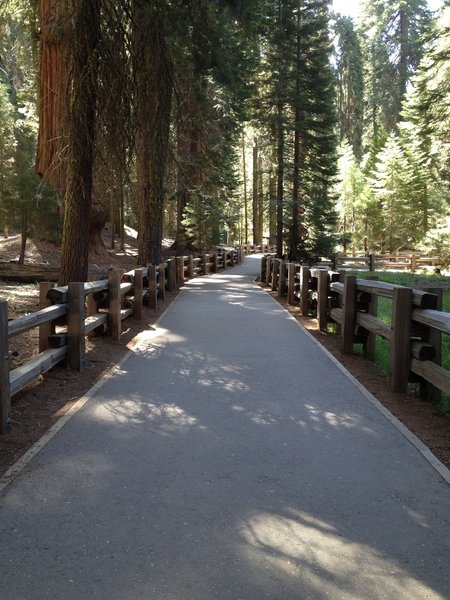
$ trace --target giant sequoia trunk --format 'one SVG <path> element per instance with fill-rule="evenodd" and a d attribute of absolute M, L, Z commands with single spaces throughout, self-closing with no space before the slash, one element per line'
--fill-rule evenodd
<path fill-rule="evenodd" d="M 64 125 L 67 119 L 66 106 L 69 66 L 69 50 L 70 30 L 68 14 L 66 4 L 60 0 L 39 0 L 40 55 L 39 104 L 39 126 L 35 169 L 38 174 L 49 183 L 55 192 L 63 195 L 65 188 L 65 162 L 67 142 L 66 133 Z"/>
<path fill-rule="evenodd" d="M 69 102 L 67 180 L 66 187 L 60 281 L 63 285 L 71 281 L 86 281 L 88 273 L 88 256 L 93 170 L 94 138 L 96 118 L 96 51 L 99 37 L 100 15 L 100 0 L 73 0 L 71 7 L 73 30 L 71 38 L 71 77 L 68 98 Z"/>
<path fill-rule="evenodd" d="M 134 0 L 134 42 L 133 57 L 136 87 L 135 92 L 136 141 L 137 165 L 137 189 L 139 212 L 139 229 L 138 262 L 143 265 L 149 263 L 156 264 L 160 262 L 163 224 L 164 185 L 169 137 L 169 132 L 173 78 L 172 66 L 165 38 L 163 10 L 156 1 L 148 2 L 141 0 Z"/>

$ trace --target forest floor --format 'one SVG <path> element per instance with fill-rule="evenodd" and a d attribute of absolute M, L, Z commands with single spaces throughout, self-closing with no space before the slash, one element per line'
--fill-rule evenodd
<path fill-rule="evenodd" d="M 10 433 L 0 439 L 0 476 L 42 436 L 56 421 L 133 347 L 133 339 L 144 329 L 150 329 L 176 296 L 167 293 L 165 303 L 159 302 L 157 311 L 144 308 L 142 321 L 132 318 L 125 320 L 120 340 L 116 342 L 105 336 L 88 338 L 83 376 L 59 366 L 42 376 L 38 382 L 12 398 L 12 421 Z M 393 393 L 389 391 L 388 378 L 377 366 L 356 355 L 341 355 L 336 336 L 319 332 L 316 320 L 302 317 L 298 308 L 287 306 L 286 302 L 273 294 L 276 299 L 322 344 L 391 412 L 422 440 L 445 465 L 450 468 L 450 416 L 445 414 L 438 406 L 424 401 L 414 395 Z M 8 281 L 0 281 L 0 298 L 8 300 L 11 319 L 38 309 L 38 289 L 36 285 L 19 284 Z M 109 250 L 102 255 L 92 256 L 91 261 L 99 270 L 130 269 L 134 267 L 136 259 L 136 241 L 132 235 L 127 238 L 126 251 Z M 12 338 L 10 342 L 11 368 L 19 366 L 37 352 L 37 329 L 22 335 Z M 59 264 L 59 248 L 46 242 L 30 242 L 27 247 L 26 262 Z M 20 248 L 20 237 L 4 240 L 0 239 L 0 260 L 13 260 L 17 258 Z M 107 230 L 104 235 L 105 243 L 110 243 Z M 169 242 L 165 250 L 169 254 Z"/>

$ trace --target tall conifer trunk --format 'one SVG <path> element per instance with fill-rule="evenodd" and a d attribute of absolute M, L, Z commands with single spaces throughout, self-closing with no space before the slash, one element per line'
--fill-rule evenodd
<path fill-rule="evenodd" d="M 247 174 L 246 161 L 245 142 L 245 138 L 243 134 L 242 139 L 242 152 L 243 168 L 244 204 L 244 229 L 243 242 L 246 246 L 248 243 L 248 207 L 247 184 Z"/>
<path fill-rule="evenodd" d="M 71 39 L 69 15 L 65 3 L 60 0 L 39 0 L 40 60 L 39 87 L 39 124 L 35 170 L 46 181 L 50 184 L 55 193 L 63 196 L 65 188 L 65 162 L 67 142 L 65 127 L 67 116 L 66 105 L 70 55 L 69 40 Z"/>
<path fill-rule="evenodd" d="M 161 256 L 163 221 L 164 185 L 167 157 L 173 81 L 173 72 L 165 37 L 163 9 L 156 1 L 135 0 L 133 17 L 134 35 L 134 50 L 133 55 L 135 78 L 135 99 L 137 178 L 139 218 L 138 263 L 144 265 L 148 263 L 159 264 Z"/>
<path fill-rule="evenodd" d="M 259 207 L 260 209 L 258 194 L 258 178 L 259 156 L 259 149 L 258 138 L 254 137 L 253 156 L 253 164 L 252 193 L 253 219 L 252 223 L 253 229 L 253 242 L 255 245 L 259 245 L 263 242 L 260 237 L 260 224 Z"/>
<path fill-rule="evenodd" d="M 296 77 L 295 88 L 294 111 L 294 153 L 293 176 L 292 201 L 292 220 L 290 242 L 290 260 L 295 261 L 299 259 L 298 252 L 300 239 L 299 232 L 299 215 L 300 167 L 300 152 L 301 132 L 300 121 L 301 117 L 300 100 L 301 87 L 300 82 L 301 58 L 300 33 L 301 9 L 301 0 L 300 0 L 297 11 L 297 28 L 296 51 Z"/>
<path fill-rule="evenodd" d="M 207 132 L 205 130 L 206 125 L 202 103 L 207 95 L 206 80 L 196 81 L 191 69 L 187 68 L 184 77 L 183 97 L 178 109 L 180 111 L 178 131 L 177 182 L 177 229 L 174 247 L 181 256 L 193 241 L 188 234 L 185 226 L 186 210 L 193 197 L 203 186 L 205 182 L 204 159 L 207 152 L 206 141 Z"/>
<path fill-rule="evenodd" d="M 280 97 L 278 100 L 277 111 L 278 120 L 277 125 L 277 255 L 281 258 L 283 254 L 283 213 L 284 191 L 284 144 L 285 144 L 283 123 L 284 109 L 283 102 Z"/>
<path fill-rule="evenodd" d="M 97 48 L 99 39 L 100 17 L 100 0 L 74 0 L 71 4 L 71 20 L 73 24 L 71 58 L 71 75 L 69 91 L 69 99 L 67 181 L 61 262 L 60 283 L 65 284 L 71 281 L 86 281 L 88 276 L 88 260 L 90 215 L 93 175 L 94 139 L 95 134 L 97 89 L 96 82 L 97 58 Z"/>
<path fill-rule="evenodd" d="M 400 13 L 400 50 L 399 73 L 399 99 L 400 105 L 398 108 L 398 118 L 400 121 L 401 104 L 406 96 L 408 77 L 408 16 L 404 8 L 400 8 Z"/>
<path fill-rule="evenodd" d="M 277 184 L 276 171 L 274 167 L 276 163 L 277 152 L 276 141 L 272 136 L 271 151 L 271 165 L 269 180 L 269 245 L 276 245 L 277 229 Z"/>
<path fill-rule="evenodd" d="M 263 242 L 264 220 L 264 192 L 263 169 L 262 156 L 260 152 L 258 160 L 258 237 L 262 245 Z"/>
<path fill-rule="evenodd" d="M 277 222 L 277 254 L 280 259 L 283 255 L 283 224 L 284 184 L 284 158 L 285 142 L 284 119 L 285 106 L 284 105 L 284 88 L 285 83 L 284 78 L 285 54 L 284 49 L 285 39 L 284 22 L 285 6 L 283 0 L 278 0 L 278 77 L 276 89 L 276 109 L 277 113 L 276 126 L 276 151 L 277 173 L 277 202 L 276 206 Z"/>

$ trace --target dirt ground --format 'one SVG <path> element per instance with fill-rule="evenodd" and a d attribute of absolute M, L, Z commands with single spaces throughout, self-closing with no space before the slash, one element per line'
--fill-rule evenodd
<path fill-rule="evenodd" d="M 131 318 L 124 321 L 120 341 L 115 342 L 109 337 L 88 338 L 84 368 L 82 376 L 63 367 L 58 367 L 43 376 L 32 386 L 12 398 L 12 421 L 10 433 L 0 439 L 0 476 L 42 436 L 44 432 L 128 352 L 133 343 L 133 338 L 142 330 L 150 328 L 176 297 L 176 293 L 166 295 L 166 302 L 158 302 L 158 309 L 153 311 L 145 307 L 141 321 Z M 281 302 L 298 321 L 321 343 L 378 399 L 401 421 L 423 441 L 446 466 L 450 468 L 450 416 L 443 413 L 438 406 L 425 402 L 413 395 L 390 393 L 387 377 L 373 364 L 355 355 L 345 356 L 340 353 L 337 339 L 333 336 L 318 332 L 316 320 L 301 317 L 298 308 L 287 306 L 283 298 Z M 38 287 L 31 285 L 22 285 L 0 281 L 0 298 L 8 300 L 11 319 L 38 308 Z M 32 354 L 37 352 L 37 329 L 10 340 L 11 369 L 29 360 Z M 92 257 L 99 269 L 132 268 L 135 263 L 135 241 L 131 235 L 125 253 L 109 251 L 102 256 Z M 28 252 L 29 260 L 53 262 L 59 260 L 58 249 L 45 242 L 31 242 Z M 0 240 L 0 261 L 16 253 L 20 240 Z M 106 240 L 109 232 L 105 232 Z"/>

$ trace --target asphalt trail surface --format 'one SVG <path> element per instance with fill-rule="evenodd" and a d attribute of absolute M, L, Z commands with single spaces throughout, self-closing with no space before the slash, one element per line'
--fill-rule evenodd
<path fill-rule="evenodd" d="M 154 331 L 149 331 L 124 363 L 0 494 L 0 600 L 90 600 L 262 600 L 377 599 L 409 600 L 450 598 L 450 486 L 331 359 L 273 299 L 252 282 L 259 269 L 259 257 L 248 257 L 246 263 L 223 273 L 191 280 Z"/>

